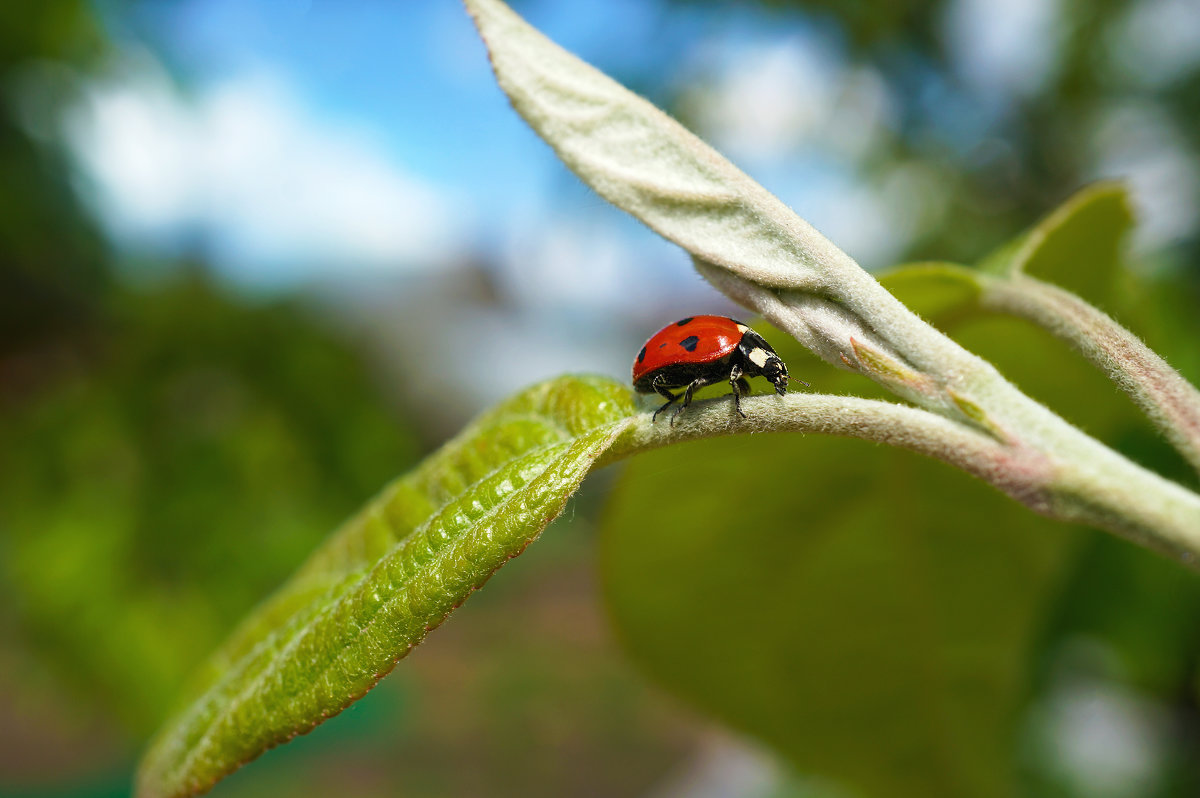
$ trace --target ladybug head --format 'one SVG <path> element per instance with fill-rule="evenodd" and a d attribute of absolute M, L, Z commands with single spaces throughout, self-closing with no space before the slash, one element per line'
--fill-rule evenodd
<path fill-rule="evenodd" d="M 781 396 L 786 395 L 789 378 L 786 365 L 777 355 L 772 352 L 762 368 L 762 375 L 774 384 L 776 392 Z"/>

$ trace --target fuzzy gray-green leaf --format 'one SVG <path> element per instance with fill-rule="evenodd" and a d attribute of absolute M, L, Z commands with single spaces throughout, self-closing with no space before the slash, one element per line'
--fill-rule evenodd
<path fill-rule="evenodd" d="M 162 729 L 142 761 L 138 779 L 139 796 L 182 796 L 203 792 L 228 773 L 271 747 L 309 730 L 358 699 L 507 560 L 521 552 L 561 510 L 588 471 L 627 426 L 634 409 L 628 388 L 604 378 L 567 377 L 534 386 L 493 409 L 409 474 L 390 485 L 328 540 L 278 593 L 247 618 L 196 679 L 181 709 Z"/>

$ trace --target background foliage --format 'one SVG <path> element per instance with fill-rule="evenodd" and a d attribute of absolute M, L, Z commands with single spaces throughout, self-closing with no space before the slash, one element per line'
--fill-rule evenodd
<path fill-rule="evenodd" d="M 824 790 L 812 775 L 905 794 L 1019 793 L 1046 795 L 1193 795 L 1200 786 L 1196 763 L 1200 592 L 1194 578 L 1152 555 L 1092 533 L 1055 529 L 944 467 L 855 442 L 785 439 L 710 442 L 658 453 L 587 489 L 563 522 L 448 624 L 378 692 L 314 734 L 220 785 L 225 794 L 628 795 L 732 778 L 732 794 Z M 79 198 L 79 176 L 62 144 L 37 125 L 79 99 L 69 81 L 43 93 L 34 118 L 19 89 L 31 68 L 53 64 L 90 76 L 129 41 L 113 34 L 115 19 L 135 30 L 150 4 L 50 1 L 0 9 L 0 453 L 0 795 L 124 794 L 134 758 L 192 667 L 341 520 L 445 436 L 425 420 L 441 389 L 418 378 L 419 361 L 389 362 L 346 321 L 360 306 L 314 302 L 314 293 L 267 296 L 236 290 L 214 274 L 203 240 L 178 257 L 133 261 Z M 1130 1 L 1061 6 L 1066 21 L 1054 68 L 999 100 L 956 62 L 952 4 L 850 4 L 769 1 L 761 11 L 773 26 L 808 25 L 887 77 L 897 112 L 855 167 L 874 180 L 917 165 L 935 179 L 938 214 L 906 244 L 906 257 L 978 261 L 1095 175 L 1096 152 L 1131 171 L 1169 149 L 1197 169 L 1200 70 L 1194 60 L 1170 71 L 1115 33 L 1166 2 Z M 1186 480 L 1186 471 L 1115 390 L 1062 346 L 1020 323 L 929 304 L 934 322 L 1001 366 L 1023 388 L 1139 461 Z M 1059 276 L 1136 330 L 1194 381 L 1200 377 L 1198 240 L 1195 227 L 1140 248 L 1104 282 L 1112 252 L 1081 252 L 1102 230 L 1081 231 Z M 699 67 L 685 88 L 642 62 L 613 71 L 706 134 L 702 98 L 720 77 Z M 486 267 L 425 313 L 452 320 L 505 299 Z M 710 740 L 713 716 L 775 747 L 790 763 L 785 770 Z M 715 28 L 734 13 L 728 3 L 676 0 L 661 17 L 665 30 L 692 12 Z M 821 390 L 868 390 L 790 350 L 788 364 Z M 593 524 L 600 517 L 604 610 L 595 583 Z M 897 284 L 905 300 L 924 308 L 927 287 Z M 653 306 L 631 340 L 674 311 Z M 422 310 L 417 295 L 371 320 Z M 141 40 L 171 62 L 170 42 Z M 506 376 L 480 372 L 468 380 L 485 386 Z M 514 4 L 537 21 L 537 3 Z"/>

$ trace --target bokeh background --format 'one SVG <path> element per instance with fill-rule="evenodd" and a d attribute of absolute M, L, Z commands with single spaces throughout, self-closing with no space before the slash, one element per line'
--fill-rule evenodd
<path fill-rule="evenodd" d="M 0 5 L 0 796 L 126 795 L 138 753 L 190 669 L 346 515 L 482 408 L 520 386 L 570 370 L 626 376 L 632 351 L 667 320 L 731 307 L 692 273 L 688 259 L 582 187 L 508 108 L 466 14 L 455 0 L 93 0 Z M 1186 365 L 1200 287 L 1200 4 L 1195 0 L 961 0 L 840 3 L 821 0 L 518 0 L 513 5 L 550 36 L 678 116 L 872 270 L 919 259 L 977 261 L 1088 182 L 1111 176 L 1128 181 L 1141 221 L 1130 243 L 1129 270 L 1176 300 L 1157 322 Z M 606 472 L 590 483 L 566 515 L 364 700 L 311 735 L 270 754 L 218 787 L 217 795 L 829 795 L 647 677 L 616 641 L 598 586 L 595 537 L 618 475 Z M 1200 644 L 1197 586 L 1164 563 L 1117 543 L 1090 541 L 1073 576 L 1043 626 L 1045 656 L 1021 744 L 1029 782 L 1045 795 L 1196 795 L 1200 716 L 1195 690 Z M 1145 462 L 1178 465 L 1134 433 L 1121 441 Z"/>

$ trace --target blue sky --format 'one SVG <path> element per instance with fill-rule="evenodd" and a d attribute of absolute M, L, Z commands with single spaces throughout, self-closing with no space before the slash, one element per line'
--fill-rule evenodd
<path fill-rule="evenodd" d="M 246 73 L 268 70 L 285 75 L 291 84 L 303 91 L 305 101 L 325 115 L 363 120 L 386 138 L 389 146 L 420 176 L 476 192 L 484 179 L 495 185 L 520 186 L 521 167 L 528 168 L 537 144 L 507 110 L 505 101 L 490 78 L 485 53 L 460 5 L 453 2 L 239 2 L 235 0 L 195 1 L 157 6 L 157 13 L 146 15 L 151 29 L 183 73 L 205 82 L 234 80 Z M 513 154 L 511 158 L 479 160 L 487 153 L 478 146 L 480 131 L 486 131 L 489 149 Z"/>
<path fill-rule="evenodd" d="M 286 2 L 282 0 L 187 0 L 120 7 L 135 18 L 110 15 L 116 38 L 134 53 L 146 41 L 181 91 L 178 102 L 201 106 L 202 121 L 176 122 L 200 130 L 194 137 L 210 143 L 229 132 L 229 107 L 237 106 L 244 121 L 277 105 L 282 107 L 263 127 L 297 127 L 343 142 L 358 140 L 382 174 L 391 170 L 427 189 L 420 204 L 453 221 L 445 235 L 470 248 L 492 251 L 512 245 L 513 231 L 565 216 L 602 218 L 630 248 L 653 251 L 659 244 L 576 182 L 512 111 L 492 79 L 483 48 L 461 4 L 450 0 L 411 2 Z M 613 75 L 662 103 L 691 77 L 717 78 L 749 53 L 775 50 L 788 60 L 773 78 L 824 84 L 826 96 L 844 68 L 837 33 L 795 16 L 768 16 L 731 3 L 697 11 L 650 0 L 575 0 L 568 4 L 536 0 L 518 7 L 550 36 Z M 238 279 L 270 283 L 304 277 L 320 265 L 299 265 L 295 253 L 281 249 L 276 258 L 258 234 L 246 231 L 248 210 L 240 220 L 212 219 L 194 205 L 235 207 L 223 190 L 220 199 L 182 199 L 148 181 L 186 172 L 190 162 L 227 159 L 222 152 L 169 156 L 175 144 L 167 140 L 128 154 L 140 160 L 145 152 L 167 151 L 158 167 L 144 166 L 145 182 L 133 181 L 132 203 L 120 194 L 122 159 L 97 146 L 90 157 L 103 173 L 97 184 L 119 189 L 95 202 L 122 240 L 133 247 L 170 248 L 172 238 L 192 242 L 198 237 L 188 224 L 170 224 L 167 212 L 145 212 L 149 206 L 172 207 L 158 196 L 161 189 L 181 205 L 178 216 L 200 215 L 205 239 L 215 242 L 208 254 Z M 808 148 L 739 151 L 737 134 L 732 134 L 730 155 L 819 224 L 830 207 L 843 215 L 868 193 L 853 183 L 847 168 Z M 126 142 L 143 133 L 169 129 L 150 108 L 139 125 L 111 113 L 108 139 Z M 247 172 L 265 159 L 251 158 L 236 179 L 278 182 L 283 165 L 256 176 Z M 84 125 L 76 138 L 86 148 L 106 138 Z M 142 91 L 157 96 L 170 91 L 161 75 Z M 784 119 L 777 139 L 801 134 Z M 327 248 L 312 242 L 305 248 L 330 260 Z M 396 248 L 391 253 L 413 261 L 419 253 Z M 260 211 L 272 198 L 250 192 Z M 445 237 L 433 236 L 428 246 L 446 248 Z M 769 80 L 757 93 L 763 100 L 773 91 Z M 797 60 L 794 55 L 812 50 L 818 59 Z M 300 158 L 306 145 L 296 141 L 293 148 Z M 169 105 L 164 95 L 150 105 Z"/>
<path fill-rule="evenodd" d="M 428 176 L 478 191 L 481 179 L 508 186 L 540 158 L 540 146 L 510 110 L 491 78 L 485 51 L 458 0 L 311 0 L 307 2 L 284 0 L 188 0 L 145 7 L 141 21 L 184 71 L 203 80 L 228 79 L 265 66 L 285 72 L 324 113 L 367 119 L 388 135 L 392 144 Z M 738 28 L 763 28 L 771 23 L 752 12 L 703 13 L 674 10 L 668 17 L 660 0 L 573 0 L 569 3 L 535 0 L 517 5 L 535 25 L 577 54 L 620 79 L 669 74 L 681 55 L 705 31 L 720 27 L 736 37 Z M 481 132 L 486 132 L 487 148 L 479 148 Z M 493 152 L 510 153 L 510 158 L 497 159 Z"/>
<path fill-rule="evenodd" d="M 207 256 L 236 281 L 281 286 L 317 275 L 421 269 L 477 254 L 520 249 L 536 227 L 599 219 L 636 255 L 662 256 L 649 237 L 578 184 L 513 113 L 493 81 L 482 46 L 459 0 L 163 0 L 133 4 L 101 0 L 124 60 L 67 127 L 99 215 L 127 248 L 164 254 L 203 239 Z M 940 223 L 940 176 L 913 163 L 867 173 L 874 137 L 897 123 L 886 75 L 848 60 L 840 32 L 830 21 L 733 2 L 675 4 L 660 0 L 526 0 L 515 7 L 552 38 L 651 99 L 687 103 L 699 132 L 870 269 L 889 265 L 920 232 Z M 930 74 L 930 107 L 919 109 L 964 157 L 988 137 L 1000 135 L 1014 99 L 1035 90 L 1057 70 L 1066 0 L 951 0 L 940 28 L 960 83 L 954 87 Z M 1113 131 L 1093 155 L 1097 177 L 1123 173 L 1145 188 L 1147 231 L 1164 241 L 1187 229 L 1198 201 L 1185 187 L 1196 183 L 1166 125 L 1130 125 L 1153 111 L 1114 107 L 1108 125 Z M 1200 47 L 1200 25 L 1185 10 L 1190 0 L 1141 0 L 1112 37 L 1122 52 L 1163 51 L 1157 74 L 1193 62 Z"/>
<path fill-rule="evenodd" d="M 79 166 L 77 184 L 120 250 L 152 268 L 170 268 L 171 256 L 198 250 L 231 285 L 255 292 L 338 289 L 397 328 L 379 332 L 395 345 L 417 334 L 438 337 L 448 354 L 445 380 L 478 405 L 540 377 L 581 368 L 621 375 L 643 337 L 672 318 L 730 308 L 695 275 L 686 256 L 581 186 L 513 112 L 495 84 L 481 44 L 459 0 L 191 0 L 132 3 L 98 0 L 108 12 L 118 53 L 106 76 L 88 78 L 82 100 L 64 119 L 64 137 Z M 936 163 L 898 160 L 886 146 L 901 113 L 887 74 L 848 58 L 841 36 L 827 21 L 730 2 L 680 4 L 659 0 L 526 0 L 515 7 L 552 38 L 652 100 L 683 108 L 699 133 L 869 269 L 891 266 L 924 231 L 937 229 L 946 214 L 946 175 Z M 928 114 L 929 128 L 962 145 L 961 158 L 990 139 L 1003 146 L 1003 121 L 1019 95 L 1032 91 L 1056 69 L 1065 0 L 950 0 L 941 28 L 960 82 L 930 80 Z M 1117 107 L 1099 123 L 1094 176 L 1128 176 L 1146 199 L 1143 228 L 1164 241 L 1195 224 L 1200 178 L 1166 125 L 1136 107 Z M 501 301 L 462 308 L 449 285 L 470 285 L 473 269 L 485 271 Z M 1174 31 L 1188 30 L 1174 8 L 1195 0 L 1138 0 Z M 524 365 L 481 388 L 472 375 L 518 360 Z M 1186 64 L 1200 28 L 1171 49 Z M 1158 31 L 1162 24 L 1139 23 L 1128 29 Z"/>
<path fill-rule="evenodd" d="M 424 214 L 406 234 L 424 246 L 380 243 L 376 267 L 420 269 L 424 251 L 444 250 L 444 260 L 463 256 L 461 250 L 502 248 L 513 227 L 547 214 L 548 207 L 594 213 L 599 201 L 576 183 L 511 110 L 492 79 L 484 49 L 458 2 L 314 2 L 194 0 L 180 3 L 121 4 L 108 16 L 124 60 L 68 127 L 93 189 L 93 203 L 120 243 L 131 250 L 167 253 L 203 237 L 209 257 L 237 282 L 283 284 L 326 270 L 331 262 L 371 261 L 372 253 L 339 255 L 329 221 L 324 240 L 303 222 L 307 213 L 323 214 L 321 208 L 291 208 L 295 192 L 328 193 L 317 184 L 327 178 L 342 191 L 373 181 L 377 184 L 339 202 L 363 219 L 406 216 L 405 191 Z M 660 27 L 655 2 L 572 2 L 569 14 L 554 2 L 529 4 L 546 25 L 602 62 L 618 57 L 615 72 L 651 69 L 666 51 L 652 46 Z M 244 184 L 265 185 L 291 183 L 292 196 L 274 197 Z M 253 220 L 274 205 L 280 212 L 255 230 Z M 299 178 L 325 158 L 329 174 Z M 635 223 L 614 220 L 625 236 L 639 237 Z M 191 165 L 216 161 L 218 168 L 189 176 Z M 596 30 L 610 30 L 628 46 L 616 47 Z M 289 213 L 296 248 L 284 247 Z M 256 137 L 280 137 L 278 151 Z M 387 236 L 359 228 L 358 239 Z M 331 154 L 356 163 L 333 162 Z M 241 202 L 240 217 L 229 218 Z"/>

